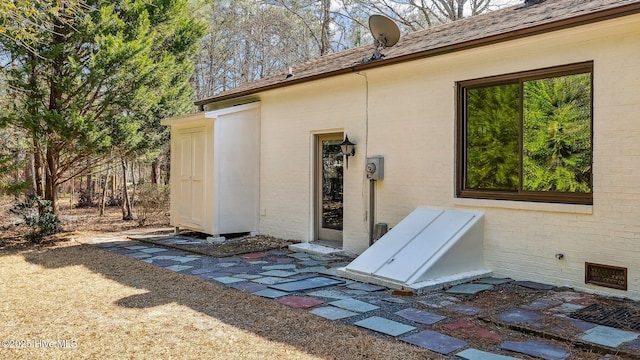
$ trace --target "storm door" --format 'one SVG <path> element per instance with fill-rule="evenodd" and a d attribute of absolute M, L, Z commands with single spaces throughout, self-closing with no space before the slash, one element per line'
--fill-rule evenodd
<path fill-rule="evenodd" d="M 317 148 L 316 153 L 316 220 L 317 236 L 318 240 L 324 240 L 342 243 L 343 217 L 343 156 L 341 153 L 340 144 L 343 140 L 343 133 L 332 134 L 320 135 L 316 137 Z"/>

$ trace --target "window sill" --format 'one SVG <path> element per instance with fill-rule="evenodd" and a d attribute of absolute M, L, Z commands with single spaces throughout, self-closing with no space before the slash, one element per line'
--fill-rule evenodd
<path fill-rule="evenodd" d="M 453 203 L 457 206 L 477 207 L 508 209 L 551 212 L 581 214 L 593 214 L 593 205 L 560 204 L 554 203 L 531 202 L 521 201 L 498 200 L 463 198 L 455 198 Z"/>

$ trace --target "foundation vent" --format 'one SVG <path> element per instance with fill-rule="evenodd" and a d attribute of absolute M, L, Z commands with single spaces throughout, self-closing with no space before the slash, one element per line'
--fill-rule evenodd
<path fill-rule="evenodd" d="M 627 290 L 627 268 L 591 263 L 585 262 L 585 283 L 616 289 Z"/>

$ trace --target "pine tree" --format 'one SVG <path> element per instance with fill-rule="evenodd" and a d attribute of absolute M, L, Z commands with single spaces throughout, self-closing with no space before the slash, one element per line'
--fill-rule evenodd
<path fill-rule="evenodd" d="M 468 95 L 467 151 L 467 187 L 472 189 L 517 190 L 519 186 L 518 134 L 519 130 L 519 90 L 518 83 L 472 89 L 468 89 Z"/>
<path fill-rule="evenodd" d="M 523 189 L 530 191 L 591 192 L 590 170 L 591 166 L 591 80 L 590 74 L 579 74 L 560 77 L 524 82 L 524 132 L 523 136 L 524 164 Z"/>
<path fill-rule="evenodd" d="M 84 2 L 80 10 L 72 14 L 72 19 L 55 17 L 45 19 L 34 35 L 36 39 L 31 50 L 7 37 L 0 37 L 0 44 L 9 60 L 7 68 L 8 82 L 16 100 L 11 110 L 2 118 L 23 128 L 30 134 L 37 169 L 44 168 L 44 174 L 39 174 L 45 181 L 45 187 L 40 190 L 56 212 L 58 187 L 74 175 L 84 170 L 82 164 L 87 157 L 98 155 L 116 148 L 125 154 L 146 145 L 143 141 L 132 141 L 144 137 L 143 121 L 151 123 L 164 114 L 159 108 L 181 104 L 173 108 L 183 112 L 191 99 L 187 82 L 191 69 L 191 58 L 203 32 L 203 26 L 189 17 L 185 0 L 92 0 Z"/>

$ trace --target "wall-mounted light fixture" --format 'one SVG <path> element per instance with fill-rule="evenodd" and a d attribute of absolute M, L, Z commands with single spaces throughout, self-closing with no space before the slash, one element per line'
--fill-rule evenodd
<path fill-rule="evenodd" d="M 355 146 L 357 145 L 349 141 L 348 137 L 345 133 L 345 137 L 344 141 L 340 144 L 342 154 L 347 157 L 346 158 L 346 167 L 348 170 L 348 157 L 350 156 L 354 156 L 355 154 Z"/>

